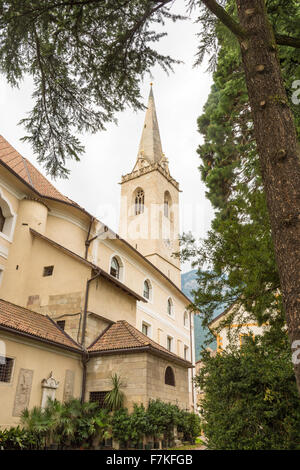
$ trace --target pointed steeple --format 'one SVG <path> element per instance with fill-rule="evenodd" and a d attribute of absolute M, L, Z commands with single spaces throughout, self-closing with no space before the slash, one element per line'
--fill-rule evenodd
<path fill-rule="evenodd" d="M 154 97 L 152 87 L 152 83 L 149 94 L 148 105 L 145 118 L 144 125 L 140 142 L 138 154 L 138 158 L 142 158 L 146 159 L 149 163 L 153 163 L 160 162 L 163 156 L 160 136 L 156 112 Z"/>

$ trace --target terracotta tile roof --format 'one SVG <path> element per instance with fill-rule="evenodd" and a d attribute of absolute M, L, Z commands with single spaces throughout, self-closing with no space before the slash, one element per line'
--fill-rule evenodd
<path fill-rule="evenodd" d="M 0 299 L 0 330 L 2 326 L 4 329 L 15 330 L 22 334 L 29 335 L 38 339 L 49 341 L 68 348 L 72 348 L 81 351 L 81 347 L 56 325 L 49 317 L 32 311 L 20 306 L 13 304 L 2 299 Z"/>
<path fill-rule="evenodd" d="M 189 362 L 169 351 L 148 337 L 124 320 L 120 320 L 109 327 L 88 347 L 88 352 L 105 352 L 124 349 L 132 349 L 132 350 L 144 348 L 148 348 L 150 349 L 172 357 L 172 358 L 188 364 Z"/>
<path fill-rule="evenodd" d="M 73 204 L 77 206 L 77 204 L 59 192 L 37 169 L 25 158 L 18 152 L 0 135 L 0 160 L 5 164 L 36 191 L 42 196 L 54 198 L 64 202 Z"/>

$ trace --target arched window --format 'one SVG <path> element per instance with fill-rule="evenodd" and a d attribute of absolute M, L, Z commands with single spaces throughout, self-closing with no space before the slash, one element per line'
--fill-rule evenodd
<path fill-rule="evenodd" d="M 111 261 L 110 272 L 111 275 L 118 279 L 120 278 L 120 265 L 116 257 L 113 257 Z"/>
<path fill-rule="evenodd" d="M 169 298 L 167 304 L 167 311 L 168 315 L 172 316 L 173 314 L 173 303 L 171 298 Z"/>
<path fill-rule="evenodd" d="M 1 206 L 0 208 L 0 232 L 4 232 L 3 231 L 5 220 L 5 218 L 2 211 Z"/>
<path fill-rule="evenodd" d="M 166 368 L 165 375 L 165 384 L 173 386 L 175 386 L 175 377 L 173 369 L 169 366 Z"/>
<path fill-rule="evenodd" d="M 3 237 L 11 240 L 15 224 L 16 217 L 12 209 L 10 202 L 3 196 L 1 190 L 0 193 L 0 230 L 1 236 L 5 236 Z"/>
<path fill-rule="evenodd" d="M 184 326 L 187 327 L 189 326 L 189 323 L 188 314 L 185 310 L 184 315 Z"/>
<path fill-rule="evenodd" d="M 145 201 L 144 192 L 142 189 L 138 189 L 136 192 L 135 199 L 135 215 L 138 215 L 144 212 L 144 203 Z"/>
<path fill-rule="evenodd" d="M 164 216 L 168 218 L 169 218 L 170 215 L 171 199 L 170 193 L 167 190 L 164 194 Z"/>
<path fill-rule="evenodd" d="M 151 284 L 149 280 L 145 280 L 144 282 L 143 291 L 143 295 L 146 299 L 150 300 L 151 298 L 152 289 Z"/>

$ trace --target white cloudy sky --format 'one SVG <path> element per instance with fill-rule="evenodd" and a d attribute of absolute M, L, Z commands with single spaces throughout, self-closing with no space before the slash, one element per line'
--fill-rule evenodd
<path fill-rule="evenodd" d="M 167 75 L 157 66 L 153 71 L 153 78 L 147 76 L 141 85 L 141 89 L 146 106 L 148 97 L 150 81 L 153 81 L 153 88 L 163 149 L 168 159 L 171 173 L 180 184 L 181 190 L 181 231 L 193 231 L 196 237 L 203 237 L 209 228 L 213 212 L 209 202 L 205 197 L 205 187 L 201 181 L 198 169 L 199 161 L 196 151 L 197 146 L 203 141 L 197 130 L 197 119 L 206 101 L 211 85 L 211 76 L 205 72 L 206 66 L 193 68 L 197 44 L 196 34 L 199 30 L 199 26 L 190 21 L 165 24 L 169 36 L 162 40 L 159 46 L 161 51 L 185 62 L 175 67 L 175 73 Z M 119 182 L 122 175 L 131 171 L 135 162 L 144 119 L 144 112 L 136 113 L 129 109 L 117 116 L 118 124 L 110 124 L 105 132 L 81 136 L 86 150 L 80 163 L 70 163 L 71 174 L 69 180 L 58 180 L 52 183 L 61 191 L 107 224 L 114 230 L 118 231 L 120 188 Z M 17 150 L 30 160 L 44 173 L 42 168 L 37 164 L 30 145 L 19 140 L 25 133 L 23 128 L 17 124 L 31 108 L 31 96 L 32 88 L 30 79 L 24 81 L 19 90 L 10 88 L 2 77 L 0 83 L 0 105 L 1 109 L 0 132 Z M 183 271 L 189 270 L 189 265 L 185 265 Z"/>

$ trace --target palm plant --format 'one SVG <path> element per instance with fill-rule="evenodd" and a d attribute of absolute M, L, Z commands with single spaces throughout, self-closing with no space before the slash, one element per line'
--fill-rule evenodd
<path fill-rule="evenodd" d="M 119 409 L 123 407 L 125 396 L 121 389 L 124 385 L 120 377 L 116 373 L 111 376 L 112 389 L 107 393 L 105 397 L 104 402 L 110 410 L 114 411 Z"/>

